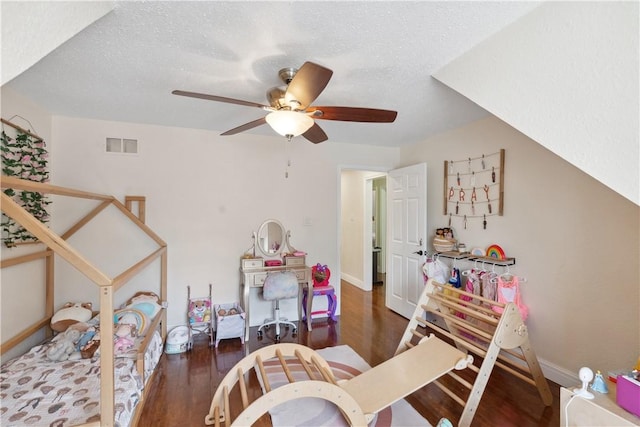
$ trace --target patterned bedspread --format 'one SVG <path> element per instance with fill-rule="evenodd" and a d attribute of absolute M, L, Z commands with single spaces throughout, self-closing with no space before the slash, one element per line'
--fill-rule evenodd
<path fill-rule="evenodd" d="M 29 352 L 2 365 L 0 372 L 1 426 L 70 426 L 100 420 L 100 364 L 99 357 L 71 361 L 57 362 L 49 361 L 45 355 L 48 344 L 44 344 L 32 348 Z M 134 410 L 140 399 L 142 387 L 142 380 L 135 367 L 135 361 L 127 358 L 117 358 L 114 365 L 115 377 L 115 420 L 117 426 L 128 426 Z M 153 350 L 157 357 L 158 350 L 156 345 Z M 146 366 L 145 372 L 150 370 L 151 366 Z M 160 355 L 162 346 L 160 338 Z"/>

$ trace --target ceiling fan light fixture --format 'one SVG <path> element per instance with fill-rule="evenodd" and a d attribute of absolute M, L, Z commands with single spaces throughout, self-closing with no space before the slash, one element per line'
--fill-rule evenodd
<path fill-rule="evenodd" d="M 279 134 L 283 136 L 287 136 L 291 135 L 293 137 L 298 136 L 304 133 L 313 126 L 314 120 L 305 113 L 287 110 L 280 110 L 269 113 L 265 118 L 268 124 Z"/>

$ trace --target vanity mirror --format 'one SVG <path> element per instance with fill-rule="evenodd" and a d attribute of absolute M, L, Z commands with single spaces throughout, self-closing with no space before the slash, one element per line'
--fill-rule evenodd
<path fill-rule="evenodd" d="M 255 237 L 255 245 L 258 248 L 259 252 L 268 257 L 279 256 L 282 252 L 283 248 L 288 245 L 288 235 L 283 226 L 279 221 L 272 219 L 263 222 Z"/>
<path fill-rule="evenodd" d="M 283 262 L 288 265 L 304 265 L 305 261 L 304 253 L 299 251 L 292 246 L 290 242 L 290 232 L 284 228 L 280 221 L 273 219 L 268 219 L 261 224 L 257 231 L 253 233 L 253 245 L 249 250 L 242 258 L 242 264 L 243 268 L 252 268 L 265 266 L 274 266 L 281 265 Z"/>

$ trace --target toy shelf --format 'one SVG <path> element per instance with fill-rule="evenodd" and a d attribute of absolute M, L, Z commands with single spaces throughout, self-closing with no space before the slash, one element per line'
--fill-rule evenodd
<path fill-rule="evenodd" d="M 435 254 L 441 257 L 453 259 L 458 260 L 462 260 L 474 262 L 476 261 L 499 266 L 510 266 L 516 264 L 516 259 L 512 257 L 508 257 L 503 259 L 494 258 L 494 257 L 472 255 L 471 253 L 462 253 L 455 251 L 449 251 L 445 252 L 435 252 Z"/>

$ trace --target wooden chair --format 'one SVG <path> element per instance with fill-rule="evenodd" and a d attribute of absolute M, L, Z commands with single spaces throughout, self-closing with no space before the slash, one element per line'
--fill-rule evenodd
<path fill-rule="evenodd" d="M 322 296 L 327 296 L 327 310 L 317 310 L 307 314 L 307 305 L 308 291 L 305 287 L 303 291 L 302 308 L 303 306 L 303 321 L 306 321 L 307 315 L 311 316 L 312 319 L 314 315 L 322 314 L 325 315 L 334 321 L 338 321 L 335 314 L 337 307 L 337 297 L 333 286 L 329 285 L 329 281 L 331 273 L 329 267 L 318 264 L 312 267 L 313 293 L 313 297 Z"/>

